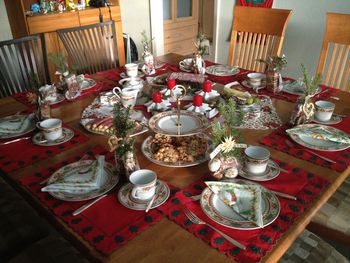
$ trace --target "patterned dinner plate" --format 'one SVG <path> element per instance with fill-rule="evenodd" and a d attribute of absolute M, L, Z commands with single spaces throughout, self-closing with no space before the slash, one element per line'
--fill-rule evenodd
<path fill-rule="evenodd" d="M 91 88 L 95 86 L 96 85 L 96 81 L 94 79 L 88 78 L 84 78 L 83 82 L 82 83 L 80 88 L 82 89 L 80 90 L 86 90 Z"/>
<path fill-rule="evenodd" d="M 177 124 L 178 116 L 176 111 L 162 112 L 155 115 L 150 118 L 149 123 L 149 128 L 155 132 L 161 134 L 165 135 L 174 136 L 194 135 L 201 132 L 207 128 L 208 128 L 210 124 L 208 119 L 204 115 L 194 112 L 187 111 L 181 110 L 179 117 L 180 125 Z"/>
<path fill-rule="evenodd" d="M 327 140 L 324 140 L 313 138 L 309 136 L 303 135 L 289 134 L 292 140 L 301 145 L 314 150 L 325 151 L 341 151 L 346 149 L 350 147 L 350 145 L 345 143 L 336 142 Z M 344 132 L 340 130 L 330 126 L 323 126 L 329 131 L 335 133 L 344 133 Z M 304 124 L 302 125 L 297 126 L 299 127 L 310 128 L 314 126 L 318 126 L 321 124 Z"/>
<path fill-rule="evenodd" d="M 115 187 L 119 181 L 119 177 L 116 173 L 114 165 L 106 162 L 102 182 L 100 188 L 81 191 L 79 190 L 73 192 L 55 191 L 49 192 L 52 196 L 58 199 L 66 201 L 82 201 L 92 199 L 102 195 L 109 191 Z M 66 165 L 58 170 L 49 178 L 48 183 L 49 184 L 53 183 L 57 180 L 66 176 L 73 176 L 78 174 L 81 170 L 85 170 L 91 167 L 95 161 L 91 160 L 83 160 Z"/>
<path fill-rule="evenodd" d="M 216 65 L 215 65 L 211 65 L 213 66 L 206 67 L 206 73 L 217 76 L 231 76 L 235 75 L 239 73 L 239 67 L 237 66 Z"/>
<path fill-rule="evenodd" d="M 43 132 L 39 132 L 33 136 L 32 140 L 34 144 L 41 146 L 49 146 L 58 145 L 66 142 L 70 140 L 74 135 L 74 131 L 68 128 L 62 128 L 62 136 L 59 138 L 53 141 L 47 141 L 44 136 Z"/>
<path fill-rule="evenodd" d="M 9 130 L 7 133 L 6 128 L 0 131 L 0 139 L 5 139 L 17 137 L 24 135 L 36 129 L 36 125 L 34 119 L 34 115 L 30 115 L 27 120 L 26 120 L 21 123 L 19 123 L 26 116 L 24 115 L 13 115 L 2 118 L 0 118 L 0 122 L 4 127 L 7 127 L 7 123 L 9 123 Z M 20 124 L 18 125 L 12 126 L 17 122 Z"/>
<path fill-rule="evenodd" d="M 280 174 L 280 170 L 277 168 L 279 167 L 277 163 L 270 159 L 269 162 L 269 164 L 264 172 L 260 174 L 253 174 L 249 172 L 243 167 L 243 168 L 239 170 L 239 175 L 244 178 L 255 181 L 267 181 L 271 180 L 275 178 Z"/>
<path fill-rule="evenodd" d="M 121 204 L 126 207 L 133 210 L 145 210 L 147 207 L 149 201 L 138 201 L 131 197 L 132 184 L 131 183 L 127 183 L 121 187 L 118 193 L 118 199 Z M 158 179 L 159 185 L 156 193 L 156 197 L 151 207 L 152 209 L 157 207 L 163 204 L 168 198 L 170 194 L 170 190 L 167 184 L 159 180 Z"/>
<path fill-rule="evenodd" d="M 254 222 L 248 221 L 235 212 L 232 208 L 228 206 L 215 195 L 208 187 L 203 190 L 200 201 L 201 207 L 205 214 L 214 221 L 221 225 L 234 229 L 247 230 L 260 229 Z M 278 198 L 272 193 L 266 189 L 262 187 L 262 201 L 263 227 L 265 227 L 273 222 L 278 216 L 280 212 L 280 204 Z M 254 182 L 249 182 L 245 180 L 239 179 L 234 179 L 234 183 L 251 184 Z"/>

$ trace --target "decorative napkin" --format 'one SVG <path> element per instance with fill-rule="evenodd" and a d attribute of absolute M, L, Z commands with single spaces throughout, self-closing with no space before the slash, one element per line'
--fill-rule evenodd
<path fill-rule="evenodd" d="M 45 192 L 52 191 L 50 192 L 56 191 L 60 192 L 60 191 L 72 193 L 79 192 L 83 191 L 97 189 L 101 186 L 103 181 L 105 158 L 103 155 L 98 155 L 97 161 L 93 161 L 90 166 L 76 167 L 73 169 L 66 171 L 62 171 L 67 173 L 62 176 L 58 178 L 51 184 L 47 186 L 42 188 L 41 191 Z"/>
<path fill-rule="evenodd" d="M 294 128 L 286 130 L 287 134 L 292 134 L 300 136 L 305 136 L 320 140 L 330 141 L 335 142 L 347 144 L 350 144 L 350 135 L 342 131 L 337 131 L 327 126 L 317 125 L 311 126 L 311 127 L 307 125 L 301 125 Z"/>
<path fill-rule="evenodd" d="M 291 90 L 297 93 L 305 93 L 305 87 L 301 85 L 300 85 L 299 81 L 295 81 L 297 80 L 289 82 L 288 82 L 283 85 L 284 86 L 283 88 L 284 90 L 288 90 L 292 91 Z"/>
<path fill-rule="evenodd" d="M 29 124 L 32 120 L 32 115 L 13 115 L 11 116 L 5 117 L 0 119 L 0 133 L 12 133 L 14 134 L 23 132 L 27 128 Z"/>
<path fill-rule="evenodd" d="M 231 182 L 220 182 L 208 181 L 210 182 L 205 182 L 214 194 L 218 195 L 219 199 L 229 206 L 237 213 L 258 225 L 259 227 L 263 227 L 263 220 L 261 202 L 261 188 L 259 185 L 249 184 L 239 184 Z"/>

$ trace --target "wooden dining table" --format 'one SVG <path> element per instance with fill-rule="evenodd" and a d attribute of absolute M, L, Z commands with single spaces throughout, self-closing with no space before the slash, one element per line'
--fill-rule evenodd
<path fill-rule="evenodd" d="M 157 223 L 108 255 L 104 255 L 99 252 L 78 234 L 71 230 L 64 221 L 55 216 L 36 199 L 31 193 L 18 183 L 19 179 L 35 173 L 53 163 L 62 162 L 79 153 L 87 151 L 95 146 L 101 146 L 108 150 L 107 137 L 86 131 L 80 124 L 81 115 L 83 111 L 95 99 L 96 93 L 66 104 L 51 110 L 51 116 L 62 119 L 64 123 L 80 131 L 90 137 L 88 141 L 43 160 L 39 160 L 33 164 L 9 173 L 7 178 L 18 190 L 22 192 L 37 211 L 51 223 L 85 255 L 90 260 L 100 262 L 206 262 L 233 262 L 229 258 L 165 217 Z M 287 250 L 298 236 L 308 225 L 315 214 L 337 189 L 349 174 L 350 167 L 341 173 L 294 157 L 285 153 L 269 148 L 272 157 L 277 158 L 282 161 L 304 169 L 328 180 L 330 184 L 289 227 L 278 240 L 276 244 L 262 259 L 266 262 L 276 262 Z M 208 162 L 196 166 L 180 168 L 164 167 L 151 162 L 141 153 L 140 146 L 143 141 L 151 132 L 137 136 L 135 146 L 140 167 L 155 171 L 159 179 L 181 189 L 200 179 L 203 175 L 208 174 Z M 0 118 L 26 110 L 26 106 L 11 97 L 0 99 Z M 294 107 L 294 103 L 272 98 L 273 103 L 282 121 L 288 122 Z M 269 134 L 273 130 L 260 130 L 246 129 L 243 133 L 245 143 L 253 145 L 259 145 L 259 139 Z M 340 99 L 333 101 L 336 105 L 336 112 L 340 114 L 350 114 L 350 94 L 340 91 L 337 95 Z M 184 58 L 176 53 L 158 57 L 158 61 L 164 62 L 176 65 Z M 117 85 L 117 83 L 96 74 L 96 79 Z"/>

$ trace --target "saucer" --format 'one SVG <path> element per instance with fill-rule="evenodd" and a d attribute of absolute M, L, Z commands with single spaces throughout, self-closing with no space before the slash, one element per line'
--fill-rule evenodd
<path fill-rule="evenodd" d="M 343 120 L 341 116 L 334 114 L 333 114 L 330 120 L 326 121 L 317 120 L 315 117 L 313 120 L 314 123 L 329 125 L 337 124 L 341 122 Z"/>
<path fill-rule="evenodd" d="M 249 84 L 248 80 L 244 80 L 243 82 L 242 80 L 242 85 L 248 88 L 250 88 L 254 90 L 256 92 L 257 92 L 261 89 L 267 88 L 266 87 L 266 83 L 265 81 L 261 83 L 261 85 L 260 86 L 256 86 L 256 87 Z"/>
<path fill-rule="evenodd" d="M 247 171 L 244 167 L 239 170 L 239 175 L 244 178 L 255 181 L 267 181 L 271 180 L 275 178 L 279 175 L 280 171 L 278 168 L 279 167 L 277 163 L 270 159 L 269 162 L 269 163 L 265 171 L 265 172 L 257 174 L 253 174 Z"/>
<path fill-rule="evenodd" d="M 49 105 L 52 105 L 57 104 L 61 102 L 65 99 L 65 96 L 62 94 L 58 93 L 56 99 L 57 100 L 52 101 L 48 101 Z"/>
<path fill-rule="evenodd" d="M 51 146 L 58 145 L 64 143 L 68 141 L 74 136 L 74 132 L 71 130 L 67 128 L 62 128 L 62 136 L 59 138 L 53 141 L 47 141 L 44 136 L 42 132 L 39 132 L 34 135 L 32 139 L 33 143 L 40 146 Z"/>
<path fill-rule="evenodd" d="M 131 78 L 124 72 L 123 71 L 120 75 L 120 77 L 124 79 L 125 78 Z M 138 73 L 137 77 L 140 78 L 144 77 L 145 75 L 142 71 L 138 71 Z"/>
<path fill-rule="evenodd" d="M 136 200 L 135 198 L 131 198 L 132 183 L 127 183 L 121 187 L 118 193 L 118 199 L 121 204 L 126 207 L 133 210 L 145 210 L 147 207 L 149 201 L 145 200 Z M 160 180 L 158 180 L 159 184 L 158 188 L 156 191 L 156 195 L 157 195 L 151 207 L 151 209 L 155 208 L 163 204 L 168 198 L 170 194 L 170 190 L 167 184 L 163 182 Z"/>
<path fill-rule="evenodd" d="M 191 73 L 192 71 L 192 69 L 187 67 L 182 67 L 184 66 L 179 65 L 180 70 L 186 72 Z"/>

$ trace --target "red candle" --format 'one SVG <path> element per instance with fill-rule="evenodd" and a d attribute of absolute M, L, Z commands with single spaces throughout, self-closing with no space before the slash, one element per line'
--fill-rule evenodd
<path fill-rule="evenodd" d="M 198 95 L 194 95 L 193 100 L 193 105 L 197 107 L 198 107 L 202 106 L 203 102 L 203 98 L 202 96 L 197 94 Z"/>
<path fill-rule="evenodd" d="M 162 101 L 162 95 L 159 91 L 154 93 L 153 94 L 152 98 L 154 103 L 161 103 Z"/>
<path fill-rule="evenodd" d="M 169 79 L 167 82 L 167 86 L 169 90 L 172 90 L 176 85 L 176 80 L 174 79 Z"/>
<path fill-rule="evenodd" d="M 213 91 L 212 90 L 212 83 L 209 81 L 205 81 L 203 84 L 203 91 L 208 93 L 209 92 Z"/>

